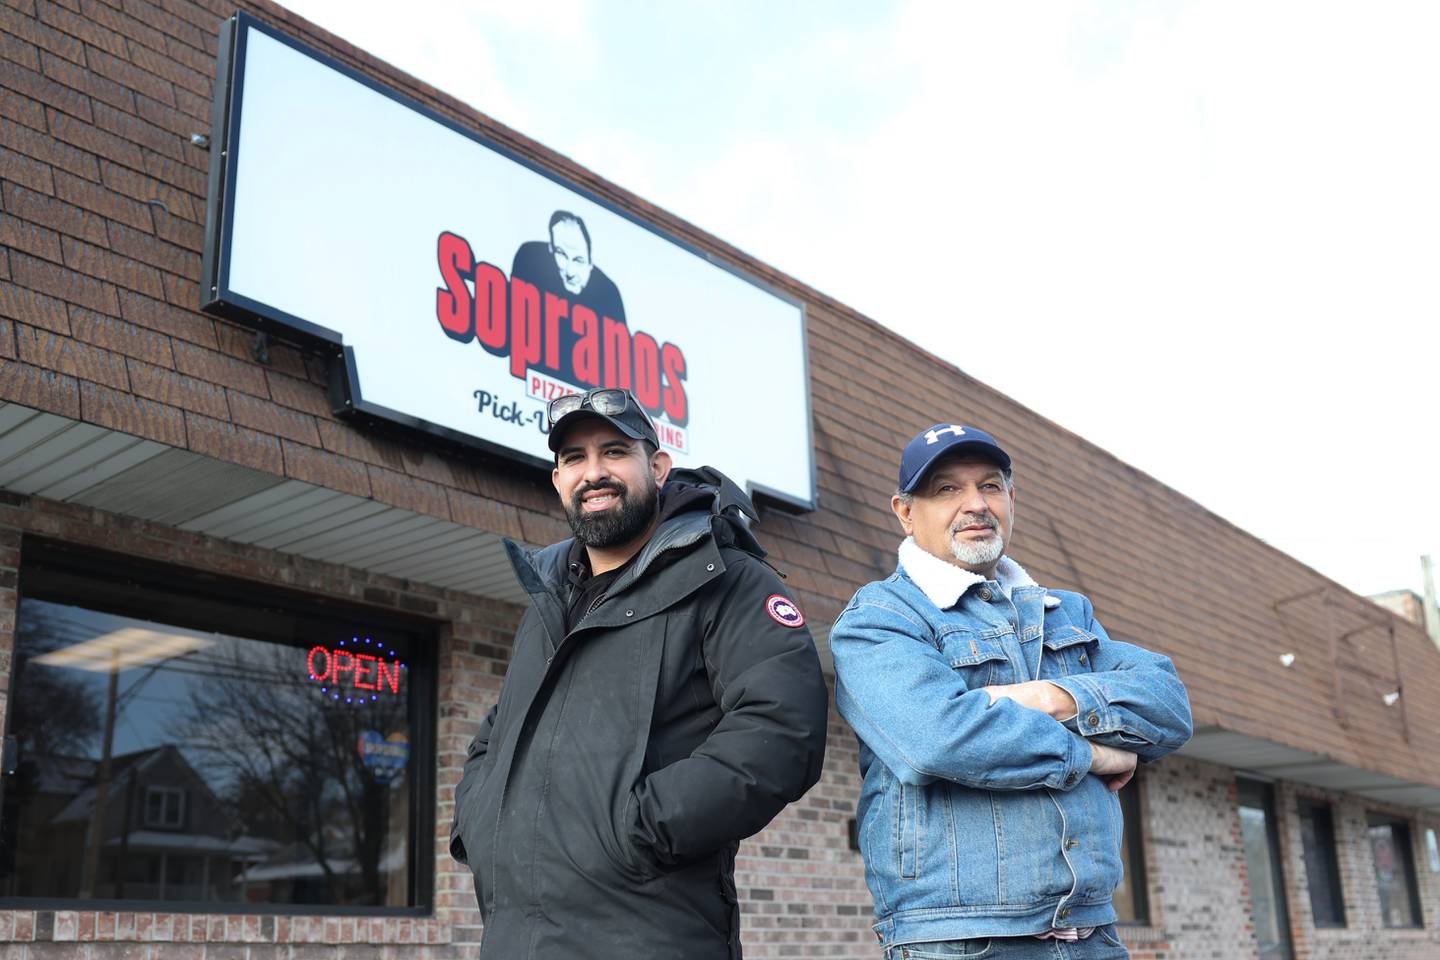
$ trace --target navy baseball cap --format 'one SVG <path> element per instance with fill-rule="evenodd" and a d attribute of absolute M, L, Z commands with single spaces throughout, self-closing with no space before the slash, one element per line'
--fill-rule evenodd
<path fill-rule="evenodd" d="M 943 455 L 963 452 L 994 463 L 1007 471 L 1011 469 L 1011 459 L 990 435 L 974 427 L 952 424 L 936 424 L 918 435 L 908 443 L 903 452 L 899 472 L 899 492 L 912 493 L 926 471 Z"/>
<path fill-rule="evenodd" d="M 601 388 L 582 394 L 572 395 L 551 402 L 548 408 L 552 414 L 560 412 L 550 428 L 547 443 L 552 452 L 558 452 L 565 432 L 582 420 L 594 418 L 606 421 L 623 435 L 635 440 L 647 441 L 656 447 L 660 447 L 653 423 L 630 391 L 616 388 Z"/>

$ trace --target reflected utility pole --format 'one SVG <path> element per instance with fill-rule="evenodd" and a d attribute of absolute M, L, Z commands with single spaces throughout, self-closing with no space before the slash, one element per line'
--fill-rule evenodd
<path fill-rule="evenodd" d="M 79 895 L 81 899 L 94 898 L 98 877 L 101 848 L 103 841 L 104 819 L 111 771 L 114 730 L 117 711 L 118 678 L 120 671 L 120 652 L 118 648 L 111 651 L 107 704 L 101 758 L 89 828 L 89 840 L 86 850 Z"/>

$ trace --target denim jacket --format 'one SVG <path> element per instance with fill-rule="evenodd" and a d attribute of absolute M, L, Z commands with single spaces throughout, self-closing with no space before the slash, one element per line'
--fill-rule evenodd
<path fill-rule="evenodd" d="M 838 710 L 858 734 L 863 785 L 858 810 L 859 839 L 878 920 L 874 928 L 882 944 L 1037 934 L 1053 929 L 1099 926 L 1116 920 L 1110 897 L 1121 878 L 1122 817 L 1118 799 L 1090 769 L 1092 752 L 1087 740 L 1135 752 L 1142 761 L 1153 761 L 1187 742 L 1193 726 L 1187 694 L 1169 658 L 1108 638 L 1088 599 L 1076 593 L 1045 590 L 1006 557 L 991 582 L 938 559 L 907 539 L 894 575 L 861 588 L 831 630 Z M 992 703 L 982 686 L 1049 679 L 1072 695 L 1079 711 L 1064 723 L 1004 697 Z"/>

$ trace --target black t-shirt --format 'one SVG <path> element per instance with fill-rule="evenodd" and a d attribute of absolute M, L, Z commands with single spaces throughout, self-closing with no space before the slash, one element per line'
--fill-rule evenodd
<path fill-rule="evenodd" d="M 615 580 L 635 560 L 633 556 L 619 567 L 598 575 L 592 575 L 587 551 L 579 541 L 575 539 L 572 543 L 568 559 L 569 599 L 567 606 L 566 633 L 573 631 L 579 623 Z"/>

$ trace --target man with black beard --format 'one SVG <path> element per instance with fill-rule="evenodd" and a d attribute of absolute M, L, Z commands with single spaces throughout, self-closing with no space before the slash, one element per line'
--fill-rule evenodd
<path fill-rule="evenodd" d="M 749 527 L 756 514 L 747 496 L 715 469 L 675 470 L 646 414 L 627 390 L 603 389 L 557 399 L 549 408 L 554 483 L 575 537 L 533 552 L 506 541 L 518 578 L 534 602 L 520 624 L 499 702 L 481 722 L 456 791 L 451 854 L 470 865 L 485 926 L 480 958 L 670 958 L 729 960 L 740 957 L 739 914 L 733 876 L 736 848 L 818 780 L 823 760 L 828 695 L 804 617 L 768 564 Z"/>

